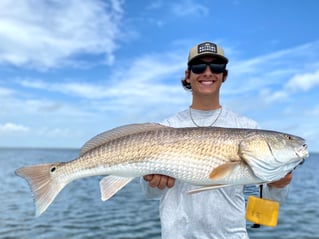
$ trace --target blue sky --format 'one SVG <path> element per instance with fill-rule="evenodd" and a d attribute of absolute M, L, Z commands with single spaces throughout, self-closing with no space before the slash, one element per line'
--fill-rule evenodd
<path fill-rule="evenodd" d="M 97 0 L 42 0 L 1 0 L 0 8 L 0 147 L 66 147 L 79 148 L 90 138 L 96 134 L 123 124 L 159 121 L 189 106 L 191 101 L 191 94 L 183 90 L 179 82 L 183 76 L 189 49 L 198 42 L 209 40 L 220 44 L 230 60 L 228 78 L 222 87 L 221 105 L 257 120 L 262 128 L 292 133 L 306 138 L 311 151 L 319 152 L 319 129 L 318 125 L 319 111 L 319 33 L 317 29 L 319 1 L 313 0 L 244 0 L 201 0 L 141 1 Z"/>

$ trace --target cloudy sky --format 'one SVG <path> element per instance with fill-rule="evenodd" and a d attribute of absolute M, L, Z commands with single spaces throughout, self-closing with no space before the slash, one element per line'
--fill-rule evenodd
<path fill-rule="evenodd" d="M 222 105 L 256 120 L 262 128 L 292 133 L 306 138 L 310 146 L 310 150 L 319 152 L 319 100 L 319 44 L 318 17 L 319 2 L 315 0 L 230 0 L 226 1 L 214 0 L 153 0 L 130 1 L 126 0 L 0 0 L 0 147 L 66 147 L 79 148 L 87 140 L 96 134 L 120 125 L 139 122 L 160 121 L 190 105 L 191 95 L 180 87 L 180 80 L 183 76 L 189 48 L 201 41 L 212 40 L 222 45 L 229 59 L 229 76 L 222 89 Z"/>

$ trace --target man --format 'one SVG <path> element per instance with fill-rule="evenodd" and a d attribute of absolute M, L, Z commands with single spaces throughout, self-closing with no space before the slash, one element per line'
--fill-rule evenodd
<path fill-rule="evenodd" d="M 160 198 L 160 214 L 162 230 L 162 238 L 176 238 L 180 239 L 185 238 L 225 238 L 229 239 L 234 238 L 248 238 L 246 228 L 245 213 L 244 186 L 233 186 L 204 192 L 191 195 L 184 193 L 196 187 L 164 175 L 147 175 L 141 180 L 144 191 L 149 198 Z M 257 128 L 258 126 L 255 121 L 239 115 L 221 106 L 220 101 L 220 91 L 222 84 L 226 81 L 228 72 L 226 68 L 228 60 L 224 55 L 223 49 L 217 45 L 211 42 L 204 42 L 195 46 L 190 50 L 188 60 L 188 67 L 185 73 L 185 77 L 182 83 L 185 89 L 191 90 L 192 94 L 192 103 L 190 107 L 163 122 L 163 124 L 173 127 L 191 127 L 212 126 L 242 128 Z M 264 197 L 280 201 L 284 200 L 288 192 L 287 186 L 290 182 L 292 178 L 291 173 L 280 180 L 264 186 Z"/>

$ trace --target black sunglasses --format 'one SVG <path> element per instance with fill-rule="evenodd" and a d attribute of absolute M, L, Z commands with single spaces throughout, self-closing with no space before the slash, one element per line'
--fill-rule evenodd
<path fill-rule="evenodd" d="M 190 68 L 192 72 L 196 74 L 200 74 L 204 72 L 205 71 L 207 66 L 209 66 L 212 73 L 214 73 L 218 74 L 224 72 L 226 67 L 226 64 L 210 63 L 202 63 L 198 64 L 190 65 Z"/>

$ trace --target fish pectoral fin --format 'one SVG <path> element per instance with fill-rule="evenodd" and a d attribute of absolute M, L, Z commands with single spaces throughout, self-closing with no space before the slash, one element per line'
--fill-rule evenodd
<path fill-rule="evenodd" d="M 102 178 L 100 182 L 100 186 L 101 198 L 102 201 L 105 201 L 109 199 L 119 191 L 125 186 L 133 180 L 134 178 L 123 177 L 117 176 L 107 176 L 103 178 Z"/>
<path fill-rule="evenodd" d="M 193 194 L 202 192 L 216 189 L 226 187 L 231 186 L 233 185 L 223 184 L 220 184 L 216 185 L 206 186 L 202 187 L 187 191 L 187 194 Z"/>
<path fill-rule="evenodd" d="M 213 169 L 210 174 L 209 177 L 211 179 L 217 180 L 223 178 L 228 175 L 232 173 L 234 169 L 236 169 L 239 165 L 240 167 L 240 162 L 229 162 L 231 163 L 226 163 L 219 166 Z"/>

